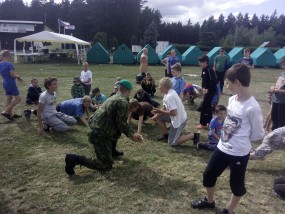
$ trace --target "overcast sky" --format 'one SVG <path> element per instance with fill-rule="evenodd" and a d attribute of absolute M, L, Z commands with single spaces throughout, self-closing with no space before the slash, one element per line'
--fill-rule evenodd
<path fill-rule="evenodd" d="M 200 22 L 201 24 L 205 18 L 206 19 L 213 14 L 216 18 L 222 13 L 226 16 L 230 13 L 236 15 L 240 12 L 244 14 L 247 13 L 251 16 L 255 13 L 259 16 L 263 14 L 271 15 L 276 8 L 279 15 L 285 13 L 285 0 L 148 0 L 147 5 L 152 8 L 160 10 L 164 21 L 172 22 L 173 21 L 175 22 L 180 21 L 185 24 L 190 17 L 192 23 Z M 31 0 L 23 0 L 26 2 L 31 2 Z M 61 0 L 55 0 L 55 2 L 61 2 Z"/>

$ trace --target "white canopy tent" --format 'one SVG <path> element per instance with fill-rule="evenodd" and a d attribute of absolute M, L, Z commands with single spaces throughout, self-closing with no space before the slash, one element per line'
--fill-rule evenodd
<path fill-rule="evenodd" d="M 78 62 L 79 65 L 80 63 L 79 54 L 79 50 L 78 45 L 82 45 L 83 47 L 84 53 L 86 53 L 85 48 L 85 46 L 90 46 L 92 45 L 88 42 L 84 41 L 72 36 L 68 35 L 60 34 L 52 32 L 47 31 L 44 31 L 37 33 L 27 36 L 15 39 L 14 42 L 14 62 L 17 63 L 17 59 L 16 44 L 17 40 L 19 42 L 47 42 L 54 43 L 71 44 L 75 44 Z"/>

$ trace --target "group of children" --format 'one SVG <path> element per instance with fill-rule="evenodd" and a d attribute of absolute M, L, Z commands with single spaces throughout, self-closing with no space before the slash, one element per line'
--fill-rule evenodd
<path fill-rule="evenodd" d="M 203 101 L 201 108 L 200 123 L 196 128 L 206 128 L 208 123 L 210 128 L 209 137 L 209 143 L 205 144 L 199 142 L 200 133 L 180 135 L 187 122 L 187 115 L 183 103 L 185 83 L 181 74 L 181 66 L 178 62 L 171 67 L 172 80 L 167 77 L 160 79 L 158 88 L 163 95 L 164 93 L 162 108 L 157 108 L 148 102 L 140 102 L 135 99 L 130 99 L 129 104 L 130 110 L 127 122 L 130 123 L 132 118 L 139 120 L 137 135 L 132 135 L 135 141 L 142 141 L 141 132 L 141 123 L 149 117 L 151 121 L 156 123 L 163 134 L 157 140 L 166 140 L 172 146 L 180 145 L 190 140 L 199 148 L 214 151 L 210 160 L 203 174 L 203 184 L 206 188 L 207 192 L 207 196 L 192 203 L 193 209 L 215 208 L 215 203 L 214 194 L 216 181 L 227 167 L 230 171 L 230 185 L 232 192 L 231 198 L 227 206 L 221 211 L 216 213 L 232 213 L 242 196 L 246 193 L 245 184 L 245 174 L 249 157 L 251 146 L 250 142 L 262 139 L 264 135 L 262 112 L 259 105 L 255 99 L 251 94 L 249 88 L 251 76 L 250 69 L 247 65 L 241 63 L 234 65 L 226 72 L 225 76 L 228 88 L 233 95 L 229 100 L 229 104 L 227 108 L 222 105 L 217 105 L 215 108 L 216 117 L 212 118 L 212 101 L 217 89 L 217 79 L 214 71 L 209 65 L 209 59 L 205 54 L 197 59 L 202 69 L 202 87 Z M 38 95 L 38 113 L 37 111 L 39 133 L 42 134 L 44 130 L 52 128 L 58 131 L 66 131 L 70 125 L 75 125 L 77 122 L 75 118 L 56 110 L 56 103 L 57 78 L 46 78 L 44 85 L 47 91 L 41 92 L 36 80 L 32 79 L 26 102 L 30 104 L 37 103 L 37 99 L 34 99 L 34 95 Z M 23 81 L 14 71 L 13 65 L 8 62 L 10 57 L 9 52 L 5 51 L 2 55 L 3 62 L 0 63 L 0 68 L 1 74 L 4 80 L 3 85 L 6 92 L 7 100 L 6 108 L 1 114 L 8 119 L 11 120 L 16 117 L 12 110 L 15 105 L 21 101 L 16 84 L 16 79 Z M 74 79 L 74 84 L 71 90 L 72 97 L 76 99 L 82 99 L 79 103 L 86 108 L 90 108 L 91 100 L 86 95 L 90 94 L 92 78 L 88 69 L 88 64 L 84 63 L 84 69 L 81 74 L 81 78 Z M 100 106 L 107 98 L 101 94 L 99 89 L 95 88 L 92 92 L 93 100 L 98 100 L 98 111 L 104 115 L 104 111 Z M 129 82 L 125 81 L 119 81 L 115 85 L 115 89 L 124 83 L 125 92 L 128 96 L 132 88 Z M 67 170 L 72 174 L 74 173 L 73 169 L 76 164 L 72 163 Z M 69 156 L 69 162 L 77 160 L 75 156 Z M 81 85 L 84 89 L 85 95 L 81 98 L 83 91 Z M 170 123 L 170 128 L 167 128 L 167 123 Z M 99 118 L 93 117 L 95 122 Z M 99 129 L 96 124 L 95 130 Z M 118 99 L 126 99 L 118 97 Z"/>

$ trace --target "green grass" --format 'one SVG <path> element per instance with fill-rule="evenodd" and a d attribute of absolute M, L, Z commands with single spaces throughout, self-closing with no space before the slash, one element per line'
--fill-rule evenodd
<path fill-rule="evenodd" d="M 0 122 L 0 213 L 213 213 L 213 211 L 197 211 L 190 208 L 190 201 L 204 195 L 205 191 L 202 185 L 202 175 L 211 154 L 205 151 L 197 151 L 190 141 L 187 145 L 174 149 L 154 139 L 159 133 L 159 129 L 148 124 L 143 128 L 144 144 L 133 143 L 125 137 L 120 138 L 118 148 L 126 153 L 123 159 L 116 161 L 113 171 L 105 172 L 93 171 L 83 167 L 76 167 L 76 176 L 69 178 L 64 171 L 64 157 L 66 153 L 76 153 L 81 155 L 94 156 L 93 148 L 87 140 L 87 129 L 82 126 L 76 126 L 66 133 L 47 135 L 41 138 L 37 135 L 37 124 L 36 117 L 32 117 L 30 123 L 21 118 L 16 122 L 10 123 L 1 117 Z M 276 197 L 272 190 L 273 178 L 284 174 L 284 152 L 275 152 L 263 161 L 251 161 L 248 166 L 246 179 L 247 193 L 242 199 L 236 210 L 237 213 L 283 213 L 285 202 Z M 19 114 L 27 107 L 24 103 L 25 96 L 31 77 L 37 77 L 42 87 L 44 78 L 50 76 L 55 76 L 59 79 L 58 102 L 70 98 L 70 93 L 73 77 L 79 76 L 81 69 L 79 65 L 57 64 L 16 64 L 16 70 L 25 80 L 19 86 L 23 101 L 16 109 Z M 109 96 L 117 76 L 129 79 L 134 83 L 135 76 L 139 66 L 100 65 L 92 65 L 90 68 L 94 75 L 93 87 L 98 86 L 105 95 Z M 275 82 L 281 71 L 273 69 L 253 69 L 252 76 L 251 90 L 261 105 L 264 117 L 269 109 L 269 105 L 267 101 L 267 90 Z M 229 172 L 225 171 L 218 180 L 216 194 L 217 206 L 222 209 L 230 198 L 229 177 Z M 186 130 L 193 132 L 199 120 L 199 113 L 195 111 L 197 104 L 193 106 L 186 106 L 189 118 Z M 164 75 L 163 67 L 157 66 L 151 66 L 149 70 L 157 81 Z M 182 72 L 187 73 L 200 74 L 200 67 L 184 67 Z M 1 108 L 3 110 L 5 97 L 2 86 L 0 90 Z M 228 96 L 223 94 L 221 104 L 227 104 Z M 202 131 L 202 140 L 207 141 L 207 131 Z M 192 78 L 191 83 L 200 84 L 201 80 L 197 78 Z M 160 101 L 162 96 L 158 91 L 156 99 Z M 140 87 L 135 85 L 136 90 Z"/>

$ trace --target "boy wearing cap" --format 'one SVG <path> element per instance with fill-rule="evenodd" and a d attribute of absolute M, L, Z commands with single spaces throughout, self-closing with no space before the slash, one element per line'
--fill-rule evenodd
<path fill-rule="evenodd" d="M 89 120 L 89 124 L 90 130 L 88 134 L 89 141 L 93 144 L 95 152 L 97 158 L 86 158 L 85 156 L 81 156 L 73 154 L 67 154 L 65 158 L 65 164 L 66 162 L 65 170 L 68 175 L 74 175 L 74 166 L 79 165 L 86 166 L 87 168 L 94 169 L 102 171 L 107 171 L 111 170 L 114 162 L 113 158 L 124 155 L 123 153 L 116 150 L 117 142 L 123 132 L 128 137 L 133 141 L 138 142 L 143 142 L 142 136 L 134 132 L 127 123 L 127 120 L 129 112 L 129 104 L 128 99 L 130 92 L 132 88 L 132 84 L 127 80 L 121 80 L 120 85 L 119 92 L 115 95 L 107 99 L 99 109 L 93 114 Z"/>
<path fill-rule="evenodd" d="M 73 86 L 71 88 L 71 95 L 74 99 L 77 98 L 81 98 L 85 96 L 85 92 L 84 87 L 81 85 L 81 81 L 79 77 L 74 77 Z"/>

